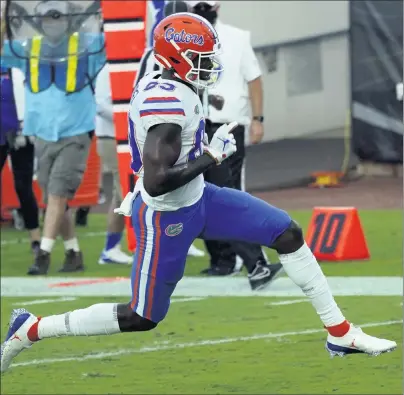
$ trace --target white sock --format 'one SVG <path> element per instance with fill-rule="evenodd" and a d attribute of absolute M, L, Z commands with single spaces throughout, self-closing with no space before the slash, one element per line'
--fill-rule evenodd
<path fill-rule="evenodd" d="M 72 238 L 72 239 L 65 241 L 64 242 L 64 246 L 66 251 L 70 250 L 74 250 L 75 252 L 79 252 L 80 250 L 77 238 Z"/>
<path fill-rule="evenodd" d="M 51 239 L 43 237 L 41 240 L 40 247 L 40 249 L 49 253 L 52 251 L 55 241 L 54 239 Z"/>
<path fill-rule="evenodd" d="M 302 289 L 305 294 L 311 301 L 313 306 L 326 327 L 336 326 L 344 322 L 345 318 L 335 301 L 332 294 L 327 281 L 316 259 L 309 248 L 306 243 L 297 251 L 290 254 L 280 254 L 279 259 L 283 266 L 285 271 L 291 280 Z"/>
<path fill-rule="evenodd" d="M 107 303 L 103 304 L 96 304 L 84 309 L 75 310 L 64 314 L 45 317 L 40 320 L 38 324 L 38 339 L 65 336 L 78 336 L 109 335 L 121 332 L 119 327 L 117 315 L 117 304 Z"/>

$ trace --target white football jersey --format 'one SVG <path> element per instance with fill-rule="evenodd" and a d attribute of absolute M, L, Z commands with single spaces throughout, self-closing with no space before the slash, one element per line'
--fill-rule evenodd
<path fill-rule="evenodd" d="M 155 125 L 165 123 L 171 123 L 178 124 L 182 129 L 182 145 L 181 152 L 176 164 L 183 164 L 203 154 L 203 144 L 205 129 L 205 121 L 201 102 L 198 96 L 191 88 L 180 82 L 162 79 L 159 72 L 149 74 L 140 80 L 132 96 L 129 112 L 129 125 L 128 138 L 132 156 L 131 169 L 140 177 L 137 182 L 141 184 L 139 188 L 143 201 L 152 209 L 158 211 L 172 211 L 195 204 L 202 197 L 204 186 L 204 179 L 202 174 L 197 177 L 187 184 L 169 193 L 156 197 L 151 197 L 145 190 L 143 186 L 143 166 L 142 159 L 144 146 L 148 130 Z"/>

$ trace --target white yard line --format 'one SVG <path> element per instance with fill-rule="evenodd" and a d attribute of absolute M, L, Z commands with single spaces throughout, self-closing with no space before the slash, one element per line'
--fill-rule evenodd
<path fill-rule="evenodd" d="M 42 299 L 24 301 L 13 303 L 12 306 L 24 306 L 44 304 L 55 303 L 71 301 L 73 301 L 77 299 L 76 297 L 60 297 L 62 298 Z M 187 302 L 198 301 L 206 299 L 206 297 L 192 297 L 188 298 L 173 298 L 170 303 L 176 303 Z"/>
<path fill-rule="evenodd" d="M 33 278 L 27 277 L 1 277 L 0 282 L 0 293 L 2 297 L 25 297 L 42 298 L 96 296 L 117 296 L 128 297 L 131 293 L 131 284 L 129 278 L 48 277 Z M 265 290 L 253 292 L 250 287 L 246 277 L 217 278 L 193 277 L 186 276 L 180 281 L 175 290 L 173 296 L 182 298 L 215 296 L 224 297 L 278 297 L 280 301 L 288 297 L 295 299 L 305 299 L 301 289 L 286 277 L 279 278 Z M 328 282 L 335 296 L 403 296 L 403 277 L 329 277 Z"/>
<path fill-rule="evenodd" d="M 60 297 L 62 298 L 45 299 L 41 299 L 26 301 L 17 302 L 12 304 L 14 306 L 22 306 L 35 305 L 52 303 L 56 303 L 68 301 L 73 301 L 77 299 L 76 297 Z"/>
<path fill-rule="evenodd" d="M 198 301 L 207 299 L 207 297 L 190 297 L 186 298 L 173 298 L 170 303 L 175 303 L 187 302 Z"/>
<path fill-rule="evenodd" d="M 12 245 L 24 243 L 29 243 L 30 241 L 30 239 L 26 238 L 15 238 L 17 239 L 5 240 L 1 240 L 1 245 Z M 80 235 L 78 236 L 83 237 L 96 237 L 105 236 L 106 234 L 106 232 L 88 232 Z"/>
<path fill-rule="evenodd" d="M 34 360 L 13 364 L 12 367 L 18 367 L 45 364 L 50 364 L 66 362 L 81 362 L 89 360 L 94 360 L 119 356 L 123 355 L 138 354 L 178 349 L 183 349 L 196 347 L 211 346 L 233 343 L 275 338 L 276 339 L 292 336 L 299 336 L 320 333 L 324 333 L 324 329 L 315 328 L 307 330 L 299 331 L 275 333 L 259 334 L 255 335 L 229 338 L 215 339 L 210 339 L 194 342 L 182 343 L 164 344 L 136 349 L 122 349 L 115 351 L 102 352 L 81 356 L 76 356 L 60 358 L 53 358 Z M 388 321 L 364 324 L 360 326 L 364 328 L 395 325 L 404 322 L 401 320 L 394 321 Z M 319 346 L 321 349 L 321 342 Z"/>
<path fill-rule="evenodd" d="M 300 299 L 286 300 L 282 301 L 265 303 L 265 306 L 273 306 L 290 305 L 300 303 L 309 302 L 309 299 L 307 298 L 305 299 Z"/>

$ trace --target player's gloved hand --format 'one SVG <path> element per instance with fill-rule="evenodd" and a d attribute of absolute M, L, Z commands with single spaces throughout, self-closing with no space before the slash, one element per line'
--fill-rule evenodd
<path fill-rule="evenodd" d="M 238 125 L 237 121 L 231 123 L 222 125 L 214 134 L 209 145 L 204 147 L 204 152 L 211 156 L 215 160 L 218 165 L 224 160 L 232 155 L 237 151 L 235 138 L 232 132 Z"/>

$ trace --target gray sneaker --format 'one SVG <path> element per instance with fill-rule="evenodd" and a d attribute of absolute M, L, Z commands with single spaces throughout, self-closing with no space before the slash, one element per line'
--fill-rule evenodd
<path fill-rule="evenodd" d="M 47 252 L 40 249 L 39 249 L 36 255 L 35 256 L 34 264 L 30 267 L 27 274 L 30 275 L 46 275 L 48 271 L 50 264 L 50 254 Z"/>
<path fill-rule="evenodd" d="M 81 251 L 77 252 L 71 249 L 71 250 L 66 251 L 65 256 L 65 260 L 62 267 L 59 271 L 60 272 L 77 272 L 84 271 L 83 256 Z"/>

